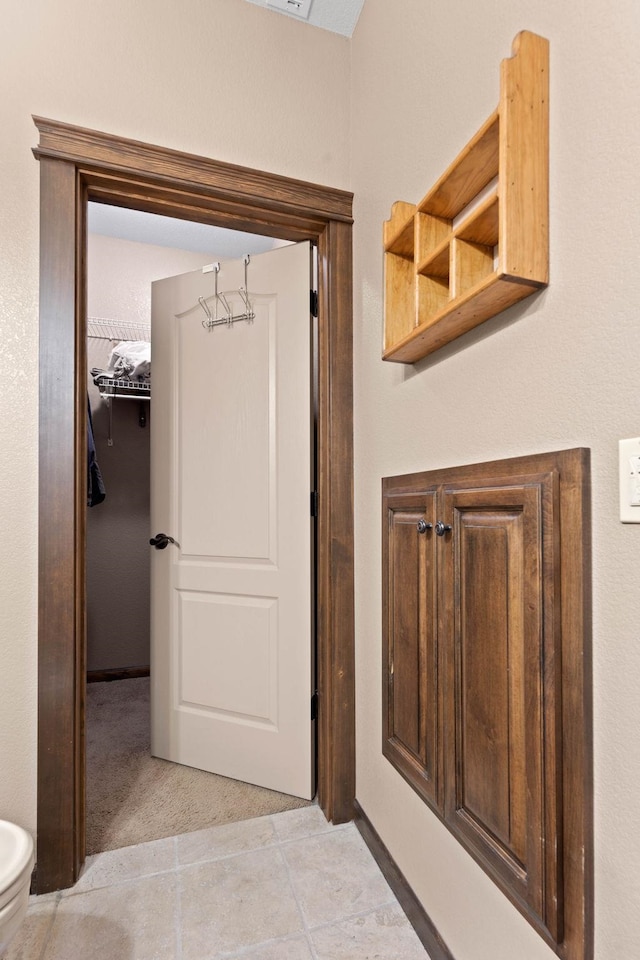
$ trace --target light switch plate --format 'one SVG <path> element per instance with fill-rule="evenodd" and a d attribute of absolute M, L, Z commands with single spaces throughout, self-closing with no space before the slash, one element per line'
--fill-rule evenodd
<path fill-rule="evenodd" d="M 627 523 L 640 523 L 640 438 L 631 438 L 619 440 L 619 479 L 620 501 L 620 521 Z"/>

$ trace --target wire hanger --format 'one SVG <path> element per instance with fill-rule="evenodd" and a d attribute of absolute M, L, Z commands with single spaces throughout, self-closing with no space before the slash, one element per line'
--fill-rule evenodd
<path fill-rule="evenodd" d="M 243 302 L 245 309 L 244 313 L 234 314 L 225 294 L 218 291 L 218 279 L 220 271 L 220 262 L 213 263 L 214 281 L 214 295 L 208 298 L 199 297 L 198 301 L 204 312 L 206 317 L 202 322 L 203 327 L 208 330 L 223 324 L 229 326 L 238 321 L 252 322 L 255 318 L 255 313 L 248 294 L 248 268 L 250 261 L 250 255 L 246 254 L 243 259 L 244 265 L 244 286 L 239 287 L 238 292 Z M 212 302 L 213 314 L 208 302 Z M 219 316 L 220 307 L 224 315 Z"/>

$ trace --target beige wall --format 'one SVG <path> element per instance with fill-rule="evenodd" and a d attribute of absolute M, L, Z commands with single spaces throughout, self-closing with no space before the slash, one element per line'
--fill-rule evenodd
<path fill-rule="evenodd" d="M 106 500 L 87 511 L 87 667 L 88 671 L 149 665 L 149 627 L 150 601 L 149 570 L 150 423 L 147 403 L 147 427 L 139 427 L 139 403 L 130 400 L 112 401 L 112 445 L 108 445 L 109 427 L 109 408 L 89 376 L 88 384 L 97 456 L 106 487 Z M 94 317 L 149 326 L 151 313 L 151 283 L 155 280 L 193 270 L 216 259 L 215 253 L 204 254 L 90 234 L 88 238 L 87 282 L 87 315 Z M 106 368 L 114 340 L 93 337 L 88 340 L 88 367 Z"/>
<path fill-rule="evenodd" d="M 385 475 L 582 445 L 591 447 L 593 462 L 596 888 L 596 955 L 599 960 L 633 960 L 640 955 L 640 642 L 640 526 L 620 524 L 617 513 L 617 439 L 640 435 L 640 298 L 639 239 L 640 75 L 638 51 L 640 8 L 636 0 L 624 0 L 613 9 L 601 0 L 564 4 L 549 0 L 463 0 L 427 4 L 422 0 L 367 0 L 352 43 L 352 187 L 355 192 L 355 331 L 358 798 L 458 960 L 550 960 L 552 953 L 381 755 L 380 655 L 380 478 Z M 381 225 L 395 199 L 417 202 L 497 104 L 499 60 L 509 55 L 514 35 L 525 28 L 544 34 L 551 43 L 551 284 L 547 290 L 413 367 L 381 363 L 382 305 Z"/>
<path fill-rule="evenodd" d="M 422 0 L 368 0 L 352 43 L 237 0 L 185 0 L 178 4 L 25 0 L 2 11 L 5 44 L 0 61 L 3 190 L 0 268 L 0 303 L 3 316 L 2 385 L 2 554 L 0 610 L 0 815 L 35 826 L 37 306 L 38 168 L 29 151 L 37 139 L 31 112 L 284 174 L 356 190 L 355 275 L 358 766 L 358 798 L 459 960 L 550 960 L 551 953 L 380 754 L 380 477 L 393 473 L 579 445 L 592 447 L 593 460 L 596 868 L 596 952 L 599 960 L 633 960 L 640 955 L 640 768 L 638 526 L 622 526 L 617 519 L 617 438 L 640 435 L 637 361 L 640 354 L 638 240 L 639 84 L 637 46 L 640 8 L 635 0 L 623 0 L 613 9 L 600 0 L 562 5 L 548 0 L 465 0 L 427 4 Z M 381 363 L 381 224 L 395 199 L 417 200 L 497 103 L 498 65 L 522 27 L 549 37 L 552 57 L 551 282 L 549 289 L 413 368 Z M 323 82 L 313 83 L 307 73 L 315 65 Z M 353 122 L 351 147 L 349 97 L 350 71 Z"/>
<path fill-rule="evenodd" d="M 0 572 L 0 815 L 34 829 L 36 812 L 37 427 L 37 349 L 39 170 L 30 150 L 38 141 L 31 113 L 345 189 L 349 184 L 349 41 L 238 0 L 183 0 L 179 3 L 113 0 L 109 4 L 76 0 L 27 0 L 3 4 L 0 64 L 0 168 L 3 177 L 0 210 L 0 278 L 2 415 L 0 419 L 2 540 Z M 316 65 L 323 83 L 309 83 L 308 70 Z"/>

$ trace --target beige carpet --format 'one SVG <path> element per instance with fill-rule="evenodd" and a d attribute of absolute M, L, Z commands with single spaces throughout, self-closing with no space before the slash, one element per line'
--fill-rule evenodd
<path fill-rule="evenodd" d="M 149 678 L 87 684 L 87 853 L 90 854 L 205 828 L 209 826 L 283 811 L 307 805 L 307 801 L 149 756 Z"/>

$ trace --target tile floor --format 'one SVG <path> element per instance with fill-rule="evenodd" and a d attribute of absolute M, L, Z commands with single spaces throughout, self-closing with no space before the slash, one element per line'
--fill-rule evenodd
<path fill-rule="evenodd" d="M 429 960 L 426 953 L 354 825 L 329 826 L 317 805 L 107 852 L 89 858 L 77 885 L 61 893 L 31 898 L 28 916 L 4 960 L 189 960 L 386 960 Z"/>

